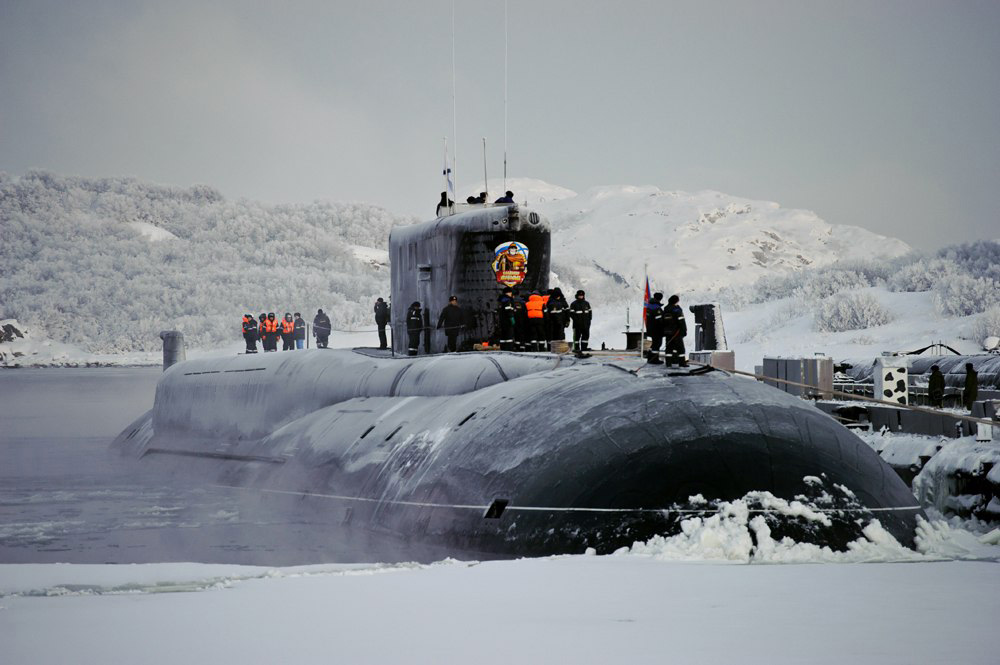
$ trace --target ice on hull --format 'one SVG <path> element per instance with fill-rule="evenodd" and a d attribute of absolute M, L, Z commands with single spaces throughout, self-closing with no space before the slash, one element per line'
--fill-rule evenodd
<path fill-rule="evenodd" d="M 790 500 L 813 490 L 806 477 L 823 477 L 830 487 L 841 485 L 857 496 L 857 507 L 902 509 L 875 516 L 903 543 L 911 542 L 916 514 L 913 495 L 876 453 L 839 424 L 803 401 L 765 386 L 718 372 L 691 376 L 644 370 L 634 373 L 628 362 L 583 361 L 546 354 L 459 354 L 411 358 L 377 357 L 354 351 L 318 350 L 292 353 L 186 361 L 167 370 L 158 385 L 154 408 L 120 435 L 112 446 L 135 459 L 200 474 L 248 499 L 288 501 L 290 511 L 318 520 L 341 552 L 346 538 L 354 560 L 439 558 L 445 556 L 500 557 L 578 552 L 589 546 L 604 552 L 674 530 L 688 514 L 660 510 L 690 507 L 688 497 L 699 494 L 706 499 L 732 500 L 761 489 Z M 860 534 L 859 513 L 846 513 L 818 538 L 840 546 Z M 509 502 L 498 518 L 484 518 L 486 507 Z"/>

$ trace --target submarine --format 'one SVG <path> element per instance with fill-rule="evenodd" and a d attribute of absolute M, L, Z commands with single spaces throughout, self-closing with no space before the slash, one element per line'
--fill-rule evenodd
<path fill-rule="evenodd" d="M 804 502 L 825 514 L 821 523 L 758 508 L 775 533 L 843 549 L 874 518 L 903 544 L 911 544 L 920 509 L 909 489 L 869 446 L 829 416 L 800 399 L 766 385 L 710 368 L 679 371 L 648 365 L 634 354 L 613 353 L 585 358 L 553 353 L 465 352 L 408 357 L 374 349 L 312 349 L 303 351 L 190 359 L 168 367 L 158 382 L 153 408 L 129 426 L 112 442 L 112 450 L 133 460 L 232 490 L 235 496 L 284 501 L 296 519 L 313 519 L 344 561 L 436 560 L 445 557 L 487 559 L 583 552 L 588 547 L 605 554 L 653 536 L 675 534 L 692 515 L 712 513 L 714 502 L 738 500 L 754 492 Z M 538 286 L 547 283 L 549 230 L 546 222 L 515 206 L 464 211 L 392 234 L 393 303 L 421 299 L 431 309 L 453 292 L 485 307 L 507 281 Z M 470 340 L 487 336 L 490 320 L 484 316 L 471 328 Z M 527 260 L 497 261 L 513 245 Z"/>

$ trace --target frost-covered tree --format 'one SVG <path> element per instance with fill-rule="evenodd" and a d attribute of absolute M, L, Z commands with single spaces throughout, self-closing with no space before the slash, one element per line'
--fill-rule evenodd
<path fill-rule="evenodd" d="M 892 321 L 894 317 L 891 312 L 884 307 L 876 297 L 869 293 L 861 292 L 850 292 L 837 295 L 827 299 L 822 302 L 814 317 L 814 325 L 816 330 L 822 332 L 839 332 L 869 328 L 886 324 Z"/>

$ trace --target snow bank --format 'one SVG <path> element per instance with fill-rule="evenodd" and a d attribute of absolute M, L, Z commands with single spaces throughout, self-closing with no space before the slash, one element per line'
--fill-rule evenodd
<path fill-rule="evenodd" d="M 4 333 L 0 338 L 0 367 L 6 368 L 29 367 L 90 367 L 155 365 L 162 362 L 162 356 L 158 353 L 135 352 L 115 354 L 93 354 L 85 352 L 74 345 L 56 342 L 48 339 L 43 335 L 35 334 L 14 319 L 0 320 L 0 328 Z"/>

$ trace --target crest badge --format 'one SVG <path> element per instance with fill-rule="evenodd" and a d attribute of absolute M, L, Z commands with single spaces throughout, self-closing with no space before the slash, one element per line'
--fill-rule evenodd
<path fill-rule="evenodd" d="M 495 258 L 492 264 L 492 268 L 496 275 L 497 282 L 512 287 L 522 283 L 526 276 L 528 261 L 528 248 L 522 243 L 514 241 L 507 241 L 495 247 Z"/>

